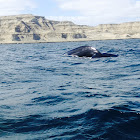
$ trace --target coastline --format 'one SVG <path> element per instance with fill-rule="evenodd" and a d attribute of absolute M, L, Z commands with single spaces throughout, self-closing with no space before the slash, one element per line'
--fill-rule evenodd
<path fill-rule="evenodd" d="M 140 38 L 124 38 L 122 39 L 109 39 L 95 40 L 82 40 L 68 41 L 58 41 L 52 42 L 54 41 L 50 41 L 44 42 L 46 41 L 42 42 L 44 41 L 32 42 L 7 42 L 1 43 L 0 41 L 0 45 L 13 44 L 34 44 L 47 43 L 59 43 L 72 42 L 82 42 L 95 41 L 99 41 L 112 40 L 125 40 L 134 39 L 132 40 L 136 39 L 140 39 Z"/>
<path fill-rule="evenodd" d="M 28 15 L 16 15 L 14 16 L 6 16 L 0 17 L 0 44 L 19 44 L 40 43 L 45 43 L 66 42 L 75 42 L 86 41 L 107 40 L 130 39 L 139 39 L 140 37 L 140 22 L 131 22 L 116 24 L 102 24 L 95 26 L 79 25 L 75 24 L 70 21 L 55 21 L 49 20 L 44 17 L 40 16 Z"/>

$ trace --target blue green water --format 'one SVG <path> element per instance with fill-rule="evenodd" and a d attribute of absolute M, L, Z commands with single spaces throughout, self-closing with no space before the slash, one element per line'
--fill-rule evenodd
<path fill-rule="evenodd" d="M 10 44 L 0 45 L 0 139 L 5 140 L 45 140 L 60 140 L 79 139 L 88 140 L 92 139 L 111 140 L 140 140 L 140 39 L 134 39 L 130 40 L 114 40 L 100 41 L 78 42 L 54 43 L 26 44 Z M 64 55 L 65 52 L 86 44 L 92 46 L 99 50 L 101 53 L 106 52 L 116 54 L 120 56 L 113 58 L 100 58 L 94 59 L 73 57 Z"/>

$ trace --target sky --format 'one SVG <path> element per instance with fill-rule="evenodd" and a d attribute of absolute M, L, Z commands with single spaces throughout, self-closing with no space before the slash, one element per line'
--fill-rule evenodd
<path fill-rule="evenodd" d="M 0 0 L 0 16 L 14 15 L 21 14 L 31 14 L 35 15 L 44 16 L 48 19 L 62 21 L 72 21 L 76 24 L 85 25 L 95 26 L 99 24 L 110 24 L 126 22 L 140 21 L 140 0 Z"/>

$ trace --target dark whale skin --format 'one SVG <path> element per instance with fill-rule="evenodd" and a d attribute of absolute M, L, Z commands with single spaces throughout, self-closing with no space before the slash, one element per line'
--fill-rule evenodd
<path fill-rule="evenodd" d="M 104 53 L 100 53 L 96 48 L 89 46 L 81 46 L 79 47 L 74 49 L 67 52 L 68 55 L 71 55 L 81 57 L 90 57 L 94 58 L 107 57 L 116 57 L 119 55 Z"/>

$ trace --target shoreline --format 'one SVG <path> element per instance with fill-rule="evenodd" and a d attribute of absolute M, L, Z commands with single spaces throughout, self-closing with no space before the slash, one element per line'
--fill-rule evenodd
<path fill-rule="evenodd" d="M 73 42 L 82 42 L 95 41 L 99 41 L 112 40 L 126 40 L 133 39 L 131 40 L 136 39 L 140 39 L 140 38 L 125 38 L 121 39 L 122 38 L 118 39 L 102 39 L 98 40 L 100 39 L 96 40 L 82 40 L 68 41 L 54 41 L 56 42 L 50 41 L 45 42 L 47 41 L 42 42 L 44 41 L 32 42 L 13 42 L 7 43 L 9 42 L 4 43 L 0 43 L 0 45 L 13 44 L 34 44 L 47 43 L 60 43 Z"/>

